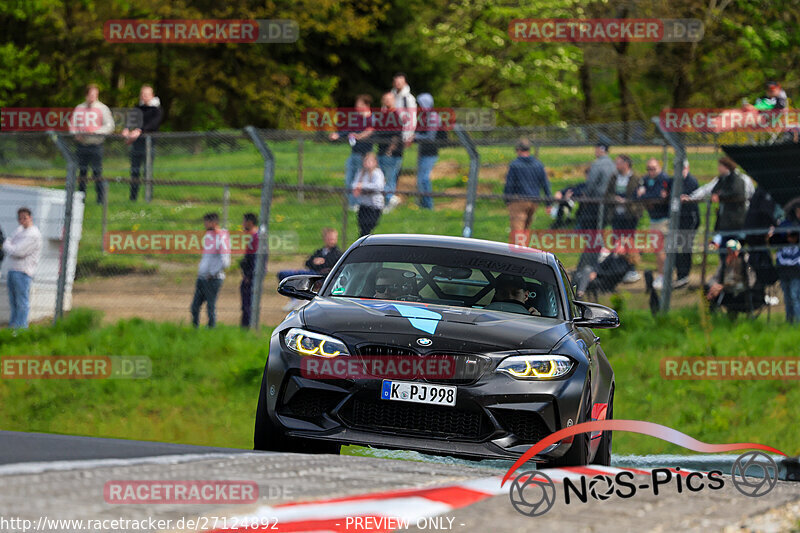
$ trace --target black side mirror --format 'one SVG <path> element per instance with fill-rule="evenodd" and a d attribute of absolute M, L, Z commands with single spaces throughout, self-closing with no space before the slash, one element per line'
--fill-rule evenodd
<path fill-rule="evenodd" d="M 310 300 L 315 297 L 326 275 L 296 275 L 288 277 L 281 281 L 277 289 L 280 294 L 289 297 L 304 300 Z"/>
<path fill-rule="evenodd" d="M 594 328 L 603 328 L 607 329 L 619 327 L 620 321 L 617 313 L 612 309 L 602 305 L 590 302 L 576 301 L 572 302 L 578 307 L 582 315 L 574 320 L 575 324 L 585 327 Z"/>

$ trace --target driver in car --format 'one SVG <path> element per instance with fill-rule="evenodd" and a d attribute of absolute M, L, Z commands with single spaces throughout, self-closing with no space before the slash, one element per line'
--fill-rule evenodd
<path fill-rule="evenodd" d="M 375 285 L 375 298 L 397 300 L 409 296 L 411 291 L 407 280 L 404 275 L 405 271 L 394 269 L 383 269 L 377 274 Z"/>
<path fill-rule="evenodd" d="M 511 312 L 515 312 L 519 313 L 526 312 L 536 316 L 541 316 L 541 313 L 533 307 L 527 305 L 528 293 L 524 279 L 519 276 L 507 274 L 500 274 L 495 281 L 495 294 L 491 303 L 485 308 Z"/>

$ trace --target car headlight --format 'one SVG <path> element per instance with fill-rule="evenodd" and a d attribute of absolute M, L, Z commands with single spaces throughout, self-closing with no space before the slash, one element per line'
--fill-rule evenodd
<path fill-rule="evenodd" d="M 496 370 L 498 372 L 503 372 L 508 374 L 517 379 L 546 380 L 555 379 L 562 377 L 569 373 L 574 364 L 572 360 L 566 356 L 556 355 L 518 355 L 509 357 L 501 361 Z"/>
<path fill-rule="evenodd" d="M 301 355 L 330 358 L 348 354 L 346 345 L 341 341 L 333 337 L 308 331 L 298 328 L 292 328 L 287 333 L 285 337 L 285 344 L 291 350 Z"/>

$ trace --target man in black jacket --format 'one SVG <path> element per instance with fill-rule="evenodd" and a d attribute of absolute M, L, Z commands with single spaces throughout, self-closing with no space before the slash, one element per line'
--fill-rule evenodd
<path fill-rule="evenodd" d="M 246 213 L 243 217 L 243 230 L 248 233 L 251 237 L 246 249 L 245 254 L 240 263 L 240 267 L 242 271 L 242 280 L 240 286 L 241 308 L 241 328 L 247 328 L 251 325 L 252 289 L 256 260 L 256 256 L 259 244 L 258 235 L 258 217 L 253 213 Z"/>
<path fill-rule="evenodd" d="M 146 137 L 141 134 L 157 132 L 162 120 L 162 109 L 160 105 L 160 99 L 154 95 L 153 88 L 149 85 L 143 85 L 140 91 L 140 99 L 136 108 L 140 113 L 140 124 L 130 124 L 121 132 L 127 144 L 132 144 L 130 156 L 131 168 L 130 201 L 137 201 L 140 182 L 141 167 L 146 164 Z M 154 150 L 151 150 L 151 163 L 154 156 Z"/>
<path fill-rule="evenodd" d="M 698 180 L 689 172 L 689 160 L 685 159 L 682 171 L 683 181 L 681 200 L 682 200 L 679 221 L 679 252 L 676 257 L 676 263 L 677 279 L 673 287 L 680 288 L 688 285 L 692 262 L 692 252 L 695 235 L 700 223 L 700 214 L 698 204 L 690 200 L 690 195 L 699 187 Z"/>
<path fill-rule="evenodd" d="M 719 161 L 718 169 L 719 173 L 719 179 L 712 191 L 712 201 L 719 204 L 718 213 L 715 230 L 721 233 L 724 242 L 732 238 L 739 238 L 737 233 L 743 229 L 746 215 L 746 192 L 744 180 L 739 173 L 736 163 L 728 157 L 722 157 Z"/>
<path fill-rule="evenodd" d="M 294 275 L 312 274 L 327 275 L 332 269 L 344 253 L 337 247 L 338 237 L 338 232 L 332 228 L 326 227 L 322 231 L 324 246 L 313 253 L 307 260 L 305 264 L 308 270 L 285 270 L 279 271 L 277 277 L 280 282 L 285 278 Z M 295 299 L 291 299 L 282 310 L 289 311 L 299 308 L 305 303 Z"/>

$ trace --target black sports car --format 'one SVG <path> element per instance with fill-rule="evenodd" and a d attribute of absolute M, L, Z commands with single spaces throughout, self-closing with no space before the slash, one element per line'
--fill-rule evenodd
<path fill-rule="evenodd" d="M 606 306 L 573 300 L 573 290 L 562 264 L 550 253 L 484 240 L 424 235 L 374 235 L 359 239 L 346 252 L 327 277 L 303 275 L 286 278 L 277 290 L 284 295 L 311 301 L 301 309 L 290 314 L 273 332 L 259 397 L 254 436 L 255 450 L 337 453 L 343 443 L 479 458 L 516 458 L 549 433 L 580 422 L 612 417 L 615 375 L 591 327 L 610 328 L 620 325 L 617 314 Z M 611 433 L 577 436 L 546 449 L 536 460 L 552 465 L 609 464 L 611 451 Z"/>

